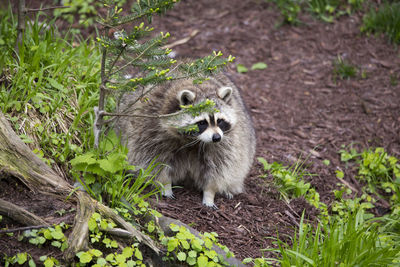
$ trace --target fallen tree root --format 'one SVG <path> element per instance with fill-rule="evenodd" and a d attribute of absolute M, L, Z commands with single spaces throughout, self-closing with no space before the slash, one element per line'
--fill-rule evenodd
<path fill-rule="evenodd" d="M 48 223 L 39 217 L 23 208 L 16 205 L 12 203 L 2 199 L 0 199 L 0 214 L 1 214 L 10 218 L 25 225 L 29 225 L 33 226 L 44 225 L 44 227 L 48 226 Z"/>

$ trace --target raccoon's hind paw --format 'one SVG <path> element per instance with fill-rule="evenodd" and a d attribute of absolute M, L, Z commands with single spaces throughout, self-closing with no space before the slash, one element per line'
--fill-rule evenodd
<path fill-rule="evenodd" d="M 233 194 L 228 192 L 225 193 L 226 198 L 230 200 L 233 199 Z"/>

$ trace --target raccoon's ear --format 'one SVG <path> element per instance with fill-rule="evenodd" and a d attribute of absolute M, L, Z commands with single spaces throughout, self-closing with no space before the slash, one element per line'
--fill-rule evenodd
<path fill-rule="evenodd" d="M 195 99 L 196 95 L 192 91 L 188 90 L 183 90 L 179 92 L 177 97 L 180 102 L 180 105 L 188 105 L 193 103 Z"/>
<path fill-rule="evenodd" d="M 232 91 L 233 91 L 231 87 L 224 86 L 226 87 L 222 87 L 218 89 L 217 94 L 219 98 L 225 101 L 226 101 L 231 97 L 232 93 Z"/>

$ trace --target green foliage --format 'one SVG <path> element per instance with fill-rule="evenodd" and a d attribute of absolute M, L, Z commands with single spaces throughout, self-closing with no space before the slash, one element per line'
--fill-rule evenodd
<path fill-rule="evenodd" d="M 111 220 L 102 218 L 100 214 L 95 212 L 91 217 L 88 224 L 91 244 L 100 248 L 105 247 L 112 252 L 106 255 L 101 251 L 95 248 L 90 249 L 86 251 L 79 251 L 76 255 L 79 259 L 79 266 L 144 266 L 142 253 L 139 248 L 139 243 L 135 242 L 128 246 L 121 248 L 120 247 L 116 240 L 108 238 L 104 231 L 114 228 L 117 225 Z"/>
<path fill-rule="evenodd" d="M 246 67 L 242 64 L 237 64 L 237 72 L 240 73 L 244 73 L 248 72 L 248 68 Z"/>
<path fill-rule="evenodd" d="M 78 24 L 87 27 L 93 25 L 95 21 L 95 17 L 97 13 L 97 8 L 99 8 L 100 4 L 94 0 L 63 0 L 62 3 L 65 8 L 61 8 L 55 9 L 53 13 L 56 18 L 61 18 L 67 21 L 69 24 L 73 24 L 75 21 L 76 14 L 80 14 L 77 22 Z M 76 30 L 79 32 L 79 29 Z"/>
<path fill-rule="evenodd" d="M 154 161 L 145 169 L 136 170 L 134 166 L 130 165 L 127 160 L 128 149 L 120 144 L 120 140 L 114 131 L 110 131 L 108 135 L 100 143 L 98 149 L 94 149 L 76 157 L 70 161 L 73 168 L 72 174 L 92 197 L 101 201 L 104 199 L 111 207 L 121 206 L 123 201 L 131 204 L 138 204 L 144 199 L 159 192 L 156 188 L 141 196 L 144 189 L 151 185 L 156 185 L 153 181 L 162 166 Z M 137 177 L 128 171 L 137 170 Z"/>
<path fill-rule="evenodd" d="M 355 10 L 361 9 L 364 0 L 350 0 L 346 1 L 340 0 L 266 0 L 266 1 L 274 3 L 280 11 L 284 19 L 283 22 L 288 23 L 294 25 L 302 23 L 298 18 L 298 16 L 307 6 L 309 11 L 323 21 L 331 23 L 335 18 L 345 14 L 351 14 Z"/>
<path fill-rule="evenodd" d="M 309 192 L 311 185 L 310 183 L 305 183 L 303 179 L 304 176 L 312 176 L 312 174 L 305 172 L 302 168 L 303 163 L 298 161 L 290 167 L 284 166 L 276 162 L 270 164 L 266 160 L 262 158 L 258 158 L 258 161 L 263 164 L 264 170 L 270 172 L 274 179 L 275 183 L 276 183 L 281 194 L 286 200 L 290 197 L 305 197 Z"/>
<path fill-rule="evenodd" d="M 349 152 L 344 149 L 340 150 L 341 157 L 342 161 L 354 160 L 358 165 L 358 174 L 357 178 L 367 183 L 367 187 L 371 193 L 377 194 L 382 197 L 390 197 L 390 202 L 396 206 L 400 204 L 400 167 L 399 160 L 395 157 L 388 155 L 383 148 L 377 148 L 373 149 L 369 149 L 365 150 L 361 153 L 357 153 L 356 149 L 351 149 Z"/>
<path fill-rule="evenodd" d="M 254 63 L 251 67 L 251 70 L 262 70 L 267 68 L 268 67 L 266 63 L 262 62 L 256 62 L 258 63 Z M 237 64 L 236 67 L 238 73 L 244 73 L 248 72 L 248 68 L 246 67 L 242 64 Z"/>
<path fill-rule="evenodd" d="M 2 74 L 6 79 L 0 83 L 0 108 L 12 123 L 16 131 L 25 142 L 30 143 L 33 150 L 49 164 L 58 163 L 64 163 L 89 142 L 90 136 L 86 129 L 90 128 L 92 117 L 87 111 L 96 103 L 98 95 L 97 89 L 99 76 L 99 54 L 90 43 L 82 42 L 75 46 L 69 44 L 75 40 L 69 37 L 60 38 L 49 22 L 39 22 L 39 16 L 33 21 L 28 23 L 15 60 L 13 56 L 13 47 L 16 37 L 16 31 L 5 32 L 7 28 L 16 29 L 16 22 L 10 19 L 3 9 L 0 25 L 5 36 L 0 37 L 7 41 L 1 48 L 1 56 Z"/>
<path fill-rule="evenodd" d="M 20 252 L 22 253 L 17 253 L 17 254 L 11 257 L 9 257 L 6 255 L 5 254 L 3 258 L 4 262 L 4 266 L 7 267 L 11 265 L 16 265 L 14 264 L 22 265 L 26 265 L 30 267 L 36 267 L 36 265 L 32 257 L 29 253 L 25 252 Z"/>
<path fill-rule="evenodd" d="M 398 257 L 400 250 L 400 246 L 394 246 L 390 243 L 385 241 L 385 239 L 391 238 L 391 234 L 385 235 L 380 234 L 378 224 L 370 221 L 364 221 L 363 209 L 348 214 L 345 221 L 331 221 L 330 223 L 322 222 L 318 224 L 317 229 L 313 232 L 313 226 L 304 222 L 302 217 L 298 231 L 293 238 L 291 246 L 279 240 L 277 241 L 278 249 L 269 249 L 267 250 L 277 252 L 281 255 L 278 260 L 281 266 L 391 266 Z"/>
<path fill-rule="evenodd" d="M 193 234 L 186 228 L 182 226 L 171 224 L 170 228 L 176 235 L 169 237 L 162 235 L 160 237 L 161 242 L 167 249 L 165 260 L 176 260 L 179 262 L 184 262 L 190 266 L 229 266 L 224 257 L 216 252 L 213 248 L 214 244 L 222 248 L 226 254 L 226 258 L 232 257 L 233 255 L 228 248 L 217 243 L 217 233 L 205 233 L 198 237 Z"/>
<path fill-rule="evenodd" d="M 29 243 L 41 247 L 46 243 L 51 242 L 51 245 L 58 248 L 63 252 L 68 246 L 68 241 L 63 232 L 65 230 L 70 227 L 64 223 L 60 223 L 60 224 L 53 227 L 45 228 L 39 230 L 35 229 L 23 232 L 23 235 L 19 236 L 19 241 L 22 241 L 23 239 L 27 239 Z"/>
<path fill-rule="evenodd" d="M 339 6 L 340 2 L 339 0 L 309 0 L 308 3 L 310 10 L 314 13 L 321 19 L 326 22 L 333 22 L 334 16 Z"/>
<path fill-rule="evenodd" d="M 26 239 L 29 243 L 39 247 L 41 247 L 50 242 L 51 245 L 59 249 L 63 252 L 68 246 L 68 242 L 67 238 L 64 234 L 63 231 L 69 228 L 69 224 L 61 223 L 59 225 L 55 225 L 52 227 L 24 231 L 24 233 L 18 237 L 19 242 Z M 36 263 L 30 254 L 26 252 L 22 252 L 10 257 L 4 256 L 4 265 L 7 266 L 17 264 L 31 267 L 35 267 Z M 43 266 L 61 266 L 59 261 L 56 258 L 44 255 L 39 258 L 42 262 Z"/>
<path fill-rule="evenodd" d="M 374 203 L 377 201 L 369 195 L 365 193 L 362 194 L 361 197 L 356 197 L 352 196 L 352 191 L 348 188 L 344 187 L 342 184 L 338 184 L 341 186 L 340 190 L 333 190 L 334 195 L 336 200 L 332 203 L 331 208 L 332 215 L 335 215 L 336 220 L 340 221 L 347 218 L 345 217 L 350 213 L 355 213 L 360 210 L 364 210 L 364 219 L 368 219 L 374 216 L 370 213 L 366 213 L 366 209 L 367 210 L 374 208 Z"/>
<path fill-rule="evenodd" d="M 266 0 L 273 3 L 277 6 L 281 13 L 281 14 L 284 18 L 284 23 L 294 24 L 298 24 L 300 22 L 297 18 L 301 10 L 301 5 L 303 1 L 304 0 Z"/>
<path fill-rule="evenodd" d="M 262 70 L 267 68 L 268 67 L 266 63 L 262 62 L 258 62 L 256 63 L 251 66 L 251 70 Z"/>
<path fill-rule="evenodd" d="M 335 82 L 338 78 L 342 80 L 345 79 L 355 78 L 358 72 L 357 67 L 356 67 L 342 58 L 339 55 L 337 59 L 333 61 L 333 78 Z"/>
<path fill-rule="evenodd" d="M 371 8 L 368 14 L 365 15 L 363 19 L 363 25 L 361 28 L 361 32 L 383 33 L 387 35 L 390 41 L 396 44 L 400 44 L 400 3 L 395 1 L 391 2 L 386 1 L 384 4 L 379 7 L 379 9 Z"/>

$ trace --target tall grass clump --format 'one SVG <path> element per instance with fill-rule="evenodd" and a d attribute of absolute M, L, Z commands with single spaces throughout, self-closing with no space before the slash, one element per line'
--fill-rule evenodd
<path fill-rule="evenodd" d="M 394 1 L 390 3 L 387 2 L 380 6 L 379 9 L 372 8 L 369 13 L 364 16 L 363 21 L 363 25 L 361 28 L 361 32 L 374 33 L 382 33 L 386 35 L 392 43 L 400 44 L 400 2 Z"/>
<path fill-rule="evenodd" d="M 100 54 L 91 41 L 83 41 L 69 35 L 63 38 L 59 36 L 51 21 L 45 20 L 39 21 L 39 13 L 32 21 L 28 21 L 18 50 L 13 50 L 16 38 L 16 21 L 9 11 L 1 10 L 1 23 L 2 38 L 7 39 L 1 46 L 1 66 L 3 66 L 0 83 L 0 109 L 12 123 L 17 133 L 25 142 L 29 144 L 35 153 L 46 160 L 48 164 L 54 166 L 64 163 L 88 144 L 90 136 L 86 130 L 90 127 L 93 119 L 88 111 L 97 103 L 100 65 Z"/>
<path fill-rule="evenodd" d="M 395 262 L 400 252 L 400 247 L 388 242 L 392 237 L 390 233 L 385 234 L 381 234 L 377 223 L 370 221 L 364 221 L 363 209 L 359 209 L 356 213 L 351 213 L 346 216 L 347 220 L 343 221 L 320 222 L 314 232 L 313 226 L 304 222 L 303 217 L 300 223 L 299 229 L 292 239 L 292 244 L 290 245 L 279 240 L 277 241 L 278 249 L 267 249 L 271 251 L 278 253 L 278 261 L 282 267 L 297 266 L 369 266 L 395 266 Z"/>

